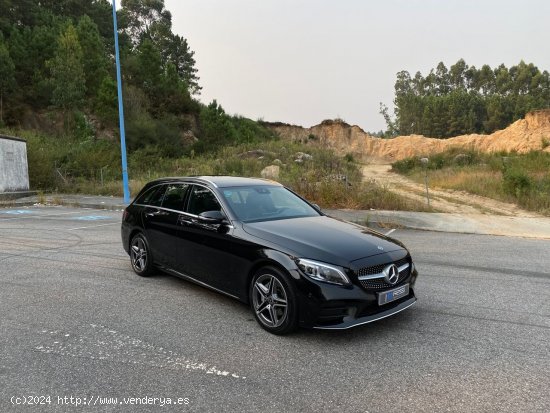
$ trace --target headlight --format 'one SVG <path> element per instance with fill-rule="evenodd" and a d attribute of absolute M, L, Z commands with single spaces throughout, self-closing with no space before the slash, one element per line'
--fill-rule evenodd
<path fill-rule="evenodd" d="M 343 285 L 347 285 L 351 283 L 345 274 L 342 268 L 311 260 L 305 259 L 297 259 L 297 263 L 302 272 L 312 279 L 329 283 Z"/>

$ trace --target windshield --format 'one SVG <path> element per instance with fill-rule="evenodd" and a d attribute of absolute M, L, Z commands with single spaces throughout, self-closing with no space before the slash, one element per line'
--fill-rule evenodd
<path fill-rule="evenodd" d="M 270 220 L 319 216 L 319 212 L 290 191 L 283 187 L 273 186 L 252 186 L 248 187 L 234 187 L 221 189 L 227 203 L 240 221 L 247 222 L 254 222 Z"/>

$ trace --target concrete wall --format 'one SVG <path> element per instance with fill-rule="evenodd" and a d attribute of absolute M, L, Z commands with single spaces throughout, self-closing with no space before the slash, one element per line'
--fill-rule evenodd
<path fill-rule="evenodd" d="M 27 156 L 26 142 L 18 138 L 8 136 L 0 135 L 0 192 L 25 191 L 29 190 L 29 182 Z"/>

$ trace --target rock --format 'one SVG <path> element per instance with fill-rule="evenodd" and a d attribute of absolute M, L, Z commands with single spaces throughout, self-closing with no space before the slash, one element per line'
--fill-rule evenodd
<path fill-rule="evenodd" d="M 242 159 L 249 158 L 257 158 L 269 156 L 273 156 L 276 155 L 272 152 L 260 149 L 254 149 L 256 150 L 251 150 L 237 155 L 238 157 Z"/>
<path fill-rule="evenodd" d="M 278 165 L 270 165 L 266 167 L 261 171 L 261 176 L 262 178 L 278 180 L 280 171 L 280 166 Z"/>
<path fill-rule="evenodd" d="M 301 163 L 301 162 L 314 159 L 313 158 L 313 156 L 309 154 L 301 152 L 297 152 L 295 155 L 295 162 Z"/>
<path fill-rule="evenodd" d="M 198 139 L 192 130 L 185 130 L 187 131 L 183 131 L 181 135 L 181 139 L 182 143 L 186 146 L 191 145 L 199 140 Z"/>
<path fill-rule="evenodd" d="M 463 165 L 468 164 L 470 160 L 470 156 L 466 154 L 464 154 L 460 153 L 462 154 L 457 154 L 453 159 L 454 163 L 461 165 Z"/>
<path fill-rule="evenodd" d="M 264 151 L 260 149 L 255 149 L 257 150 L 252 150 L 238 154 L 237 156 L 242 159 L 247 158 L 256 158 L 264 155 Z"/>

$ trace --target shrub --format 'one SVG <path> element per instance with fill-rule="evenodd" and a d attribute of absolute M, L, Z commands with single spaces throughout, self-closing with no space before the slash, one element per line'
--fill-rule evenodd
<path fill-rule="evenodd" d="M 533 182 L 532 178 L 523 171 L 513 168 L 506 168 L 503 172 L 503 186 L 506 192 L 511 195 L 518 197 L 518 198 L 524 195 L 526 195 L 533 186 Z"/>

